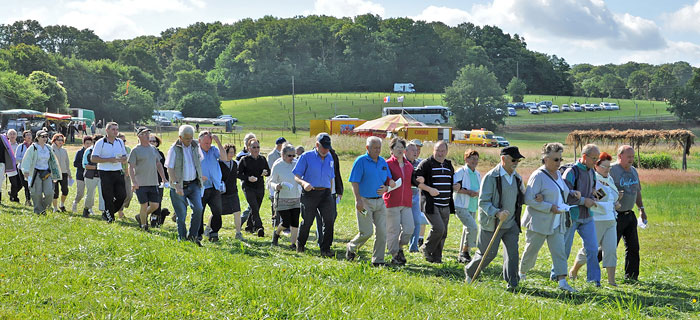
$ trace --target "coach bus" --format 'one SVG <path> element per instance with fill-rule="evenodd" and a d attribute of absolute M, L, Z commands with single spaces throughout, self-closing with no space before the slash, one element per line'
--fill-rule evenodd
<path fill-rule="evenodd" d="M 385 107 L 382 112 L 382 116 L 397 114 L 401 114 L 408 115 L 414 119 L 423 123 L 440 125 L 448 122 L 449 118 L 452 114 L 447 107 L 441 106 L 425 106 L 423 107 Z"/>

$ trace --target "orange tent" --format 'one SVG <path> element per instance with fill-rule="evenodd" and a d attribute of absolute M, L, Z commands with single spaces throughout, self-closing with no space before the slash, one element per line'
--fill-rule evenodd
<path fill-rule="evenodd" d="M 408 126 L 425 126 L 425 124 L 410 118 L 408 118 L 399 114 L 397 115 L 388 115 L 374 120 L 368 121 L 354 129 L 353 132 L 362 135 L 375 135 L 373 134 L 385 135 L 387 131 L 392 131 L 392 132 L 401 127 Z"/>

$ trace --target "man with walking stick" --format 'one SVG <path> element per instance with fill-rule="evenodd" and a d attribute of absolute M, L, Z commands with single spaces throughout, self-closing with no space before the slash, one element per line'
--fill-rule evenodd
<path fill-rule="evenodd" d="M 479 213 L 480 231 L 477 245 L 478 249 L 473 259 L 465 268 L 466 282 L 470 283 L 477 278 L 481 270 L 487 266 L 496 256 L 498 252 L 498 242 L 502 241 L 505 247 L 503 267 L 503 276 L 509 290 L 514 290 L 518 285 L 519 280 L 518 275 L 519 256 L 518 249 L 518 241 L 520 230 L 520 214 L 524 200 L 524 187 L 520 175 L 515 171 L 519 163 L 524 157 L 520 153 L 518 148 L 514 146 L 503 148 L 500 154 L 501 162 L 485 175 L 481 183 L 479 199 Z"/>

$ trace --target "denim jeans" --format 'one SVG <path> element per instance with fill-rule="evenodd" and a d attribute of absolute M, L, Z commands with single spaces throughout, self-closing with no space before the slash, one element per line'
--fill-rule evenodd
<path fill-rule="evenodd" d="M 194 182 L 183 189 L 184 195 L 182 196 L 178 195 L 175 189 L 171 188 L 170 195 L 172 203 L 177 219 L 178 238 L 182 240 L 187 239 L 188 235 L 186 226 L 187 206 L 188 202 L 193 211 L 190 223 L 189 235 L 195 237 L 199 234 L 198 233 L 202 219 L 203 207 L 201 201 L 202 194 L 201 187 Z"/>
<path fill-rule="evenodd" d="M 565 238 L 565 257 L 569 257 L 571 252 L 574 236 L 577 231 L 582 239 L 584 249 L 586 253 L 587 267 L 587 281 L 592 282 L 599 283 L 601 279 L 601 272 L 598 260 L 598 243 L 594 220 L 590 217 L 585 219 L 580 219 L 573 221 L 572 226 L 566 231 Z M 549 277 L 556 279 L 553 270 Z"/>
<path fill-rule="evenodd" d="M 421 226 L 427 224 L 427 222 L 423 216 L 420 209 L 421 205 L 420 196 L 420 189 L 412 189 L 412 212 L 414 223 L 414 229 L 409 244 L 409 251 L 414 252 L 419 251 L 418 244 L 419 237 Z"/>

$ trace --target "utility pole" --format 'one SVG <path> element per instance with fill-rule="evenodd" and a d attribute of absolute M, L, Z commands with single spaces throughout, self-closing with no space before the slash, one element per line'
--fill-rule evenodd
<path fill-rule="evenodd" d="M 516 61 L 516 78 L 520 79 L 519 78 L 519 61 Z"/>
<path fill-rule="evenodd" d="M 294 80 L 294 76 L 292 76 L 292 114 L 293 112 L 292 119 L 293 123 L 292 124 L 292 133 L 294 134 L 296 133 L 295 116 L 295 93 Z"/>

